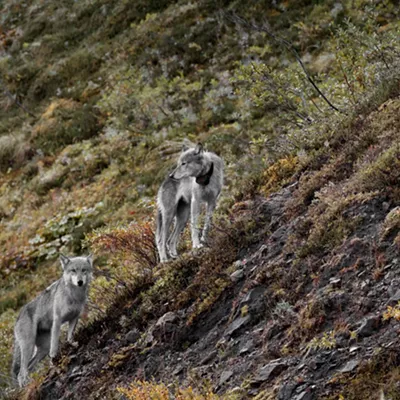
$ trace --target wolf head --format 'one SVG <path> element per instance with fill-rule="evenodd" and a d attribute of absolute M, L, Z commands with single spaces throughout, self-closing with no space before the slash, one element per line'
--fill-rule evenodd
<path fill-rule="evenodd" d="M 202 144 L 198 144 L 194 149 L 187 149 L 187 147 L 184 147 L 178 161 L 178 164 L 175 170 L 170 174 L 170 178 L 178 180 L 187 177 L 198 177 L 206 172 L 207 164 L 204 156 L 204 152 Z"/>
<path fill-rule="evenodd" d="M 92 278 L 93 264 L 92 257 L 91 255 L 82 257 L 68 257 L 61 254 L 60 259 L 63 270 L 63 278 L 66 284 L 71 284 L 80 287 L 84 287 L 89 284 Z"/>

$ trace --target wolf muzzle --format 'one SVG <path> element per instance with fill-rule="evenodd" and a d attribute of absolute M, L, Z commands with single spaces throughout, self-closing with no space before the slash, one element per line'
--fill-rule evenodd
<path fill-rule="evenodd" d="M 179 181 L 179 179 L 175 177 L 175 174 L 176 170 L 175 170 L 169 174 L 169 178 L 175 181 Z"/>

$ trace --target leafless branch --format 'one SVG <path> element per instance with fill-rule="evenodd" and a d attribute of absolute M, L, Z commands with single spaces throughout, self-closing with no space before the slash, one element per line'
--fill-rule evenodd
<path fill-rule="evenodd" d="M 241 17 L 233 13 L 232 14 L 222 11 L 223 14 L 226 19 L 234 23 L 248 28 L 254 30 L 266 33 L 270 37 L 278 43 L 282 45 L 289 51 L 293 54 L 305 74 L 307 79 L 316 91 L 332 109 L 336 111 L 336 112 L 345 113 L 344 111 L 340 110 L 334 105 L 330 101 L 319 88 L 307 70 L 297 51 L 294 47 L 290 42 L 274 33 L 269 29 L 263 26 L 260 26 Z"/>

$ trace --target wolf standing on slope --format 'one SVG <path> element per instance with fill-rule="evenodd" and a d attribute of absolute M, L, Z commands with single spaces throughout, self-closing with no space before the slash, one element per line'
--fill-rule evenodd
<path fill-rule="evenodd" d="M 41 360 L 49 354 L 52 359 L 57 353 L 61 325 L 69 321 L 68 341 L 72 343 L 73 333 L 88 296 L 88 289 L 92 276 L 93 265 L 91 256 L 70 258 L 61 255 L 60 259 L 63 270 L 63 276 L 47 288 L 37 297 L 22 308 L 14 329 L 15 340 L 12 370 L 12 377 L 22 388 L 28 381 L 28 375 Z"/>
<path fill-rule="evenodd" d="M 223 160 L 215 154 L 204 150 L 202 145 L 198 144 L 195 148 L 184 148 L 179 158 L 177 167 L 163 182 L 158 192 L 157 203 L 158 207 L 156 239 L 160 262 L 168 261 L 167 246 L 169 251 L 169 257 L 177 258 L 177 244 L 179 236 L 183 230 L 190 216 L 191 222 L 192 248 L 200 248 L 206 242 L 213 212 L 223 185 Z M 202 203 L 206 203 L 206 211 L 205 222 L 201 238 L 198 223 Z M 171 225 L 175 218 L 175 226 L 173 232 L 169 235 Z"/>

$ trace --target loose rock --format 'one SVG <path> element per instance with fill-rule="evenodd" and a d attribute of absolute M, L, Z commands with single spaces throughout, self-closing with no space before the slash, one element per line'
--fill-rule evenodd
<path fill-rule="evenodd" d="M 255 378 L 254 378 L 252 383 L 256 383 L 256 384 L 264 382 L 272 379 L 278 376 L 283 370 L 287 368 L 287 364 L 280 362 L 273 362 L 271 363 L 266 365 L 261 368 Z"/>
<path fill-rule="evenodd" d="M 233 375 L 233 371 L 229 370 L 225 371 L 223 371 L 220 378 L 219 382 L 219 386 L 221 386 L 229 380 Z"/>
<path fill-rule="evenodd" d="M 244 277 L 244 270 L 242 269 L 238 269 L 237 271 L 233 272 L 230 276 L 231 281 L 233 282 L 237 282 L 243 279 Z"/>
<path fill-rule="evenodd" d="M 361 361 L 355 360 L 351 360 L 347 362 L 343 368 L 339 370 L 339 372 L 344 373 L 346 373 L 354 371 L 358 366 L 360 362 Z"/>
<path fill-rule="evenodd" d="M 138 329 L 134 328 L 126 334 L 125 338 L 127 342 L 131 343 L 135 343 L 140 337 L 140 333 Z"/>
<path fill-rule="evenodd" d="M 388 300 L 387 304 L 391 306 L 393 306 L 397 304 L 400 300 L 400 289 L 398 289 L 394 295 Z"/>
<path fill-rule="evenodd" d="M 373 317 L 366 318 L 361 325 L 356 331 L 358 337 L 366 337 L 371 336 L 374 332 L 374 331 L 378 329 L 380 324 L 380 318 L 375 316 L 371 316 Z"/>
<path fill-rule="evenodd" d="M 251 319 L 251 317 L 248 313 L 246 316 L 237 318 L 237 319 L 232 322 L 226 330 L 225 332 L 225 336 L 230 336 L 237 332 L 237 331 L 243 327 L 248 324 L 248 323 Z"/>

